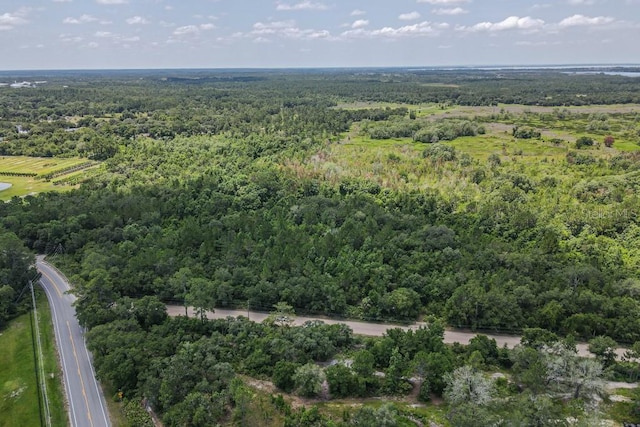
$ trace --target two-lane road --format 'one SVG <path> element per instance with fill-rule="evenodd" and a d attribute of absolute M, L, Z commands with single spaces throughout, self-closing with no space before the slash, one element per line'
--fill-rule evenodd
<path fill-rule="evenodd" d="M 71 427 L 111 427 L 103 393 L 97 382 L 92 364 L 91 357 L 86 347 L 82 330 L 75 316 L 75 309 L 72 305 L 76 297 L 66 292 L 71 288 L 65 277 L 40 256 L 36 260 L 36 267 L 42 275 L 40 282 L 45 291 L 50 304 L 56 339 L 62 369 Z"/>

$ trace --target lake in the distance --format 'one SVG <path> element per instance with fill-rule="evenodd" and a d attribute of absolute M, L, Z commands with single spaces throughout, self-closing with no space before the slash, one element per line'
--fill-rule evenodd
<path fill-rule="evenodd" d="M 0 182 L 0 191 L 6 190 L 12 186 L 12 184 L 8 183 L 6 183 Z"/>
<path fill-rule="evenodd" d="M 605 75 L 612 75 L 628 77 L 640 77 L 640 72 L 635 72 L 615 71 L 578 71 L 574 72 L 566 72 L 567 74 L 596 75 L 600 74 Z"/>

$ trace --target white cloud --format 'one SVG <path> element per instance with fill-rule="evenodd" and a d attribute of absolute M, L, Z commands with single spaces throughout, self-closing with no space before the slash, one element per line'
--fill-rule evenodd
<path fill-rule="evenodd" d="M 96 0 L 96 3 L 106 5 L 114 5 L 127 4 L 128 2 L 128 0 Z"/>
<path fill-rule="evenodd" d="M 361 28 L 365 27 L 369 25 L 369 21 L 367 20 L 356 20 L 351 26 L 351 28 L 358 29 L 356 28 Z"/>
<path fill-rule="evenodd" d="M 253 25 L 253 29 L 252 34 L 257 34 L 264 35 L 275 34 L 284 30 L 295 27 L 295 21 L 275 21 L 266 23 L 258 22 Z"/>
<path fill-rule="evenodd" d="M 608 24 L 614 21 L 614 18 L 601 16 L 595 17 L 589 17 L 577 14 L 570 17 L 568 17 L 559 22 L 558 26 L 562 28 L 578 26 L 595 26 L 599 25 Z"/>
<path fill-rule="evenodd" d="M 281 11 L 309 10 L 325 10 L 328 8 L 325 4 L 313 2 L 309 0 L 305 0 L 298 3 L 291 4 L 287 3 L 278 3 L 276 10 Z"/>
<path fill-rule="evenodd" d="M 68 2 L 72 2 L 72 0 L 51 0 L 54 2 L 61 3 Z"/>
<path fill-rule="evenodd" d="M 98 48 L 99 46 L 100 45 L 96 42 L 91 42 L 87 44 L 87 47 L 92 48 Z"/>
<path fill-rule="evenodd" d="M 459 27 L 460 30 L 473 31 L 485 31 L 492 32 L 508 30 L 534 30 L 544 26 L 544 20 L 527 17 L 523 17 L 511 16 L 499 22 L 482 22 L 469 27 Z"/>
<path fill-rule="evenodd" d="M 526 41 L 519 41 L 515 42 L 516 47 L 517 46 L 539 47 L 542 47 L 556 45 L 561 45 L 561 41 L 555 41 L 551 42 L 547 41 L 528 41 L 524 40 Z"/>
<path fill-rule="evenodd" d="M 449 25 L 445 23 L 436 24 L 426 21 L 419 23 L 396 28 L 390 27 L 385 27 L 375 30 L 355 29 L 344 32 L 340 35 L 344 38 L 386 38 L 393 39 L 405 37 L 415 37 L 433 35 L 437 35 L 440 31 L 449 27 Z"/>
<path fill-rule="evenodd" d="M 83 37 L 64 33 L 59 35 L 59 37 L 62 42 L 69 43 L 79 43 L 83 41 Z"/>
<path fill-rule="evenodd" d="M 353 16 L 359 16 L 367 14 L 365 13 L 367 12 L 357 9 L 355 10 L 353 10 L 350 15 Z"/>
<path fill-rule="evenodd" d="M 63 23 L 65 24 L 81 24 L 93 22 L 97 21 L 98 19 L 92 16 L 87 14 L 84 14 L 77 18 L 71 17 L 64 18 Z"/>
<path fill-rule="evenodd" d="M 454 8 L 442 8 L 434 9 L 433 8 L 432 13 L 438 15 L 459 15 L 468 13 L 468 10 L 466 10 L 460 7 L 456 7 Z"/>
<path fill-rule="evenodd" d="M 178 36 L 183 36 L 196 35 L 203 31 L 207 31 L 215 28 L 215 25 L 208 23 L 197 25 L 189 25 L 177 27 L 173 32 L 173 35 Z"/>
<path fill-rule="evenodd" d="M 107 31 L 97 31 L 92 35 L 96 38 L 101 40 L 101 45 L 112 44 L 118 45 L 123 48 L 130 48 L 132 43 L 138 42 L 142 39 L 138 36 L 127 36 L 120 34 Z M 98 44 L 95 40 L 91 42 L 97 46 Z"/>
<path fill-rule="evenodd" d="M 15 26 L 20 25 L 27 23 L 27 20 L 22 17 L 19 13 L 5 13 L 0 16 L 0 30 L 12 30 Z"/>
<path fill-rule="evenodd" d="M 399 15 L 398 18 L 400 20 L 404 20 L 408 21 L 415 20 L 419 19 L 421 16 L 419 12 L 415 11 L 407 13 L 404 13 Z"/>
<path fill-rule="evenodd" d="M 143 17 L 139 16 L 135 16 L 127 19 L 126 18 L 126 23 L 130 25 L 142 25 L 147 24 L 150 22 Z"/>
<path fill-rule="evenodd" d="M 179 36 L 191 34 L 195 34 L 199 32 L 199 30 L 198 26 L 194 25 L 188 25 L 186 26 L 182 26 L 175 29 L 173 33 L 174 35 Z"/>
<path fill-rule="evenodd" d="M 326 40 L 332 39 L 330 32 L 326 30 L 322 30 L 314 31 L 316 30 L 311 30 L 303 34 L 303 38 L 310 39 L 328 39 Z"/>
<path fill-rule="evenodd" d="M 291 39 L 308 40 L 315 40 L 320 39 L 333 40 L 334 38 L 329 31 L 325 30 L 303 29 L 299 28 L 294 21 L 290 20 L 286 21 L 275 21 L 264 23 L 258 22 L 253 25 L 253 29 L 248 35 L 253 37 L 277 36 Z"/>
<path fill-rule="evenodd" d="M 596 3 L 596 0 L 568 0 L 568 3 L 571 5 L 592 5 Z"/>
<path fill-rule="evenodd" d="M 434 5 L 451 5 L 465 3 L 467 3 L 471 0 L 417 0 L 418 3 L 428 3 Z"/>

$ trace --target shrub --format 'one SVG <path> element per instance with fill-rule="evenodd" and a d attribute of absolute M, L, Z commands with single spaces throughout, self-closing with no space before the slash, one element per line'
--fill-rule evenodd
<path fill-rule="evenodd" d="M 293 378 L 296 388 L 298 394 L 304 397 L 314 397 L 320 394 L 322 390 L 322 384 L 325 379 L 324 371 L 318 366 L 312 363 L 311 363 L 298 367 L 295 371 Z"/>
<path fill-rule="evenodd" d="M 610 135 L 609 135 L 605 137 L 603 142 L 605 146 L 609 148 L 612 147 L 615 141 L 613 137 Z"/>
<path fill-rule="evenodd" d="M 524 139 L 540 138 L 542 134 L 538 131 L 532 128 L 528 127 L 520 127 L 516 126 L 515 128 L 514 126 L 512 133 L 515 138 Z"/>
<path fill-rule="evenodd" d="M 429 158 L 435 163 L 450 161 L 456 160 L 456 153 L 455 148 L 442 144 L 434 144 L 423 151 L 423 158 Z"/>
<path fill-rule="evenodd" d="M 591 138 L 586 136 L 582 136 L 576 140 L 576 148 L 580 149 L 584 147 L 590 147 L 594 145 L 594 140 Z"/>

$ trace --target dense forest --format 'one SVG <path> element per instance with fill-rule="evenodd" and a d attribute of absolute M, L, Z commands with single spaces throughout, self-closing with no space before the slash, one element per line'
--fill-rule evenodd
<path fill-rule="evenodd" d="M 248 408 L 246 376 L 271 379 L 280 391 L 316 396 L 316 380 L 325 374 L 333 397 L 407 393 L 408 366 L 428 378 L 423 395 L 444 394 L 455 407 L 455 378 L 465 377 L 483 387 L 483 378 L 463 366 L 516 368 L 527 391 L 485 417 L 505 416 L 528 399 L 548 408 L 547 422 L 565 410 L 533 381 L 533 370 L 558 363 L 587 369 L 565 352 L 573 339 L 614 339 L 627 345 L 640 341 L 640 230 L 638 219 L 640 176 L 640 111 L 605 105 L 640 103 L 639 79 L 617 76 L 568 74 L 552 71 L 368 71 L 245 72 L 180 72 L 50 75 L 41 87 L 25 89 L 0 88 L 0 155 L 79 156 L 103 162 L 101 168 L 79 187 L 69 192 L 29 195 L 0 204 L 3 246 L 21 243 L 38 253 L 50 254 L 76 286 L 78 318 L 86 328 L 100 378 L 130 399 L 145 397 L 169 425 L 206 425 L 233 420 L 240 425 L 263 425 Z M 408 337 L 399 331 L 379 340 L 355 339 L 348 329 L 313 323 L 297 329 L 274 321 L 261 325 L 239 319 L 207 322 L 201 319 L 167 318 L 161 307 L 168 301 L 207 310 L 223 307 L 241 307 L 268 312 L 287 305 L 292 311 L 363 320 L 409 322 L 428 316 L 431 326 Z M 482 338 L 467 350 L 442 345 L 444 324 L 476 330 L 517 332 L 546 331 L 545 347 L 536 342 L 513 356 Z M 294 410 L 278 399 L 264 403 L 264 417 L 295 425 L 328 425 L 324 414 Z M 366 419 L 398 418 L 397 409 L 384 406 L 343 415 L 344 425 L 366 425 Z M 454 426 L 481 416 L 488 400 L 448 415 Z M 338 364 L 319 372 L 314 362 L 327 362 L 339 354 L 348 354 L 354 365 Z M 547 379 L 564 392 L 575 385 L 569 379 Z M 0 322 L 14 312 L 1 306 Z M 568 344 L 554 344 L 559 336 L 569 336 Z M 0 291 L 11 295 L 18 290 L 4 286 Z"/>

